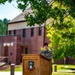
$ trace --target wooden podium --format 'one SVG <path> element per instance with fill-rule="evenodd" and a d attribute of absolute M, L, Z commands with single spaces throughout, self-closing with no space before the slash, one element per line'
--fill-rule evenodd
<path fill-rule="evenodd" d="M 23 71 L 23 75 L 51 75 L 51 60 L 41 55 L 37 54 L 23 54 L 22 57 L 22 65 Z"/>

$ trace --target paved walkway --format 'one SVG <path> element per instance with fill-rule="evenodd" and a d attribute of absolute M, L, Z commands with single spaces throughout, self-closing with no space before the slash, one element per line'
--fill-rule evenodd
<path fill-rule="evenodd" d="M 0 75 L 10 75 L 10 72 L 0 72 Z M 15 72 L 14 75 L 22 75 L 22 72 Z"/>
<path fill-rule="evenodd" d="M 75 73 L 75 70 L 58 70 L 55 72 L 67 73 Z M 54 71 L 53 70 L 53 72 L 54 72 Z"/>
<path fill-rule="evenodd" d="M 75 72 L 75 71 L 71 70 L 57 70 L 57 72 L 65 72 L 63 73 L 70 72 Z M 0 75 L 10 75 L 10 72 L 0 72 Z M 22 75 L 22 72 L 15 72 L 14 75 Z"/>

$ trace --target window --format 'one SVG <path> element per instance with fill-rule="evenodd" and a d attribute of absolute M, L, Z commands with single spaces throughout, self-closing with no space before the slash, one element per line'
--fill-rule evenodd
<path fill-rule="evenodd" d="M 9 35 L 12 35 L 12 31 L 9 31 Z"/>
<path fill-rule="evenodd" d="M 31 36 L 34 36 L 34 28 L 31 28 Z"/>
<path fill-rule="evenodd" d="M 26 37 L 26 29 L 23 29 L 23 37 Z"/>
<path fill-rule="evenodd" d="M 16 30 L 14 30 L 14 35 L 16 35 Z"/>
<path fill-rule="evenodd" d="M 28 48 L 25 48 L 25 54 L 28 54 Z"/>
<path fill-rule="evenodd" d="M 39 29 L 38 34 L 41 35 L 42 35 L 42 27 L 39 27 Z"/>

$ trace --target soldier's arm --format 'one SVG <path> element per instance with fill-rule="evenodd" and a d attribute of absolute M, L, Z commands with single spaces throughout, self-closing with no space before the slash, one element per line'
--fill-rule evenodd
<path fill-rule="evenodd" d="M 53 56 L 52 51 L 50 51 L 49 56 L 48 58 L 52 59 Z"/>
<path fill-rule="evenodd" d="M 42 52 L 39 54 L 44 55 L 44 51 L 40 51 Z"/>

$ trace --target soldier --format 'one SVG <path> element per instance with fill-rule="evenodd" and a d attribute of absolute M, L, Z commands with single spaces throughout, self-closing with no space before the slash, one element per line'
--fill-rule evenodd
<path fill-rule="evenodd" d="M 44 49 L 43 52 L 42 50 L 40 54 L 45 56 L 50 59 L 52 59 L 52 51 L 50 50 L 48 50 L 48 43 L 44 43 L 43 47 L 44 45 Z M 51 75 L 52 73 L 52 61 L 51 63 Z"/>
<path fill-rule="evenodd" d="M 45 56 L 50 59 L 52 59 L 52 51 L 50 50 L 48 50 L 48 43 L 44 43 L 43 47 L 44 45 L 44 49 L 43 52 L 42 50 L 40 54 Z"/>

